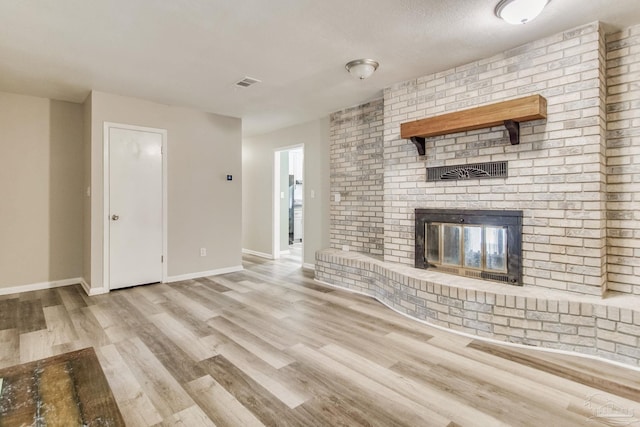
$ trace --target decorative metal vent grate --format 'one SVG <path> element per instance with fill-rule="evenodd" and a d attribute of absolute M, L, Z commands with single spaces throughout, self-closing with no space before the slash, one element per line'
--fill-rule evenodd
<path fill-rule="evenodd" d="M 449 180 L 481 179 L 482 178 L 504 178 L 508 177 L 508 166 L 506 161 L 490 162 L 462 165 L 434 167 L 427 168 L 427 182 Z"/>

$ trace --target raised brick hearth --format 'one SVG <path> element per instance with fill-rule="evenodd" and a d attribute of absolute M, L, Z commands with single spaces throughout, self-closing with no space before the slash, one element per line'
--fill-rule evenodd
<path fill-rule="evenodd" d="M 637 366 L 639 357 L 640 318 L 637 311 L 640 288 L 640 173 L 640 25 L 607 36 L 598 22 L 557 34 L 486 59 L 390 86 L 381 99 L 331 115 L 331 250 L 317 253 L 317 279 L 335 285 L 361 290 L 414 317 L 479 335 L 599 355 Z M 522 289 L 479 280 L 414 270 L 414 209 L 518 210 L 523 212 L 522 257 Z M 501 126 L 426 139 L 426 156 L 419 156 L 413 143 L 400 137 L 400 123 L 529 95 L 541 95 L 548 100 L 547 119 L 521 123 L 520 145 L 511 145 L 505 127 Z M 426 168 L 507 161 L 509 177 L 426 182 Z M 350 252 L 338 251 L 347 246 Z"/>
<path fill-rule="evenodd" d="M 640 297 L 620 296 L 603 299 L 597 296 L 570 295 L 565 292 L 531 287 L 516 287 L 449 275 L 432 271 L 416 269 L 402 264 L 384 262 L 363 254 L 327 249 L 316 253 L 316 278 L 322 282 L 339 286 L 371 296 L 394 309 L 411 317 L 454 330 L 509 342 L 595 355 L 634 366 L 640 366 L 640 350 L 637 345 L 637 338 L 640 334 Z"/>

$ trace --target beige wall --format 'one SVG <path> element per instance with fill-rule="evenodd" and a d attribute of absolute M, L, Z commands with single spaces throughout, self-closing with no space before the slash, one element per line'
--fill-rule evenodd
<path fill-rule="evenodd" d="M 329 247 L 329 118 L 323 118 L 267 134 L 244 139 L 242 150 L 243 176 L 243 208 L 242 229 L 243 235 L 242 248 L 267 254 L 273 254 L 273 203 L 274 151 L 295 145 L 304 144 L 304 248 L 303 263 L 314 264 L 316 250 Z M 312 190 L 315 194 L 314 198 L 310 197 Z"/>
<path fill-rule="evenodd" d="M 91 290 L 103 288 L 102 232 L 103 202 L 103 122 L 110 122 L 165 129 L 168 133 L 168 250 L 167 256 L 169 277 L 241 266 L 241 246 L 240 242 L 242 209 L 241 120 L 237 119 L 125 97 L 94 91 L 91 97 L 91 179 L 92 186 L 91 209 Z M 208 255 L 201 258 L 198 250 L 206 246 Z M 233 174 L 233 181 L 226 181 L 226 174 Z"/>
<path fill-rule="evenodd" d="M 0 284 L 0 288 L 77 278 L 82 274 L 82 106 L 77 104 L 15 94 L 0 93 L 0 185 Z"/>

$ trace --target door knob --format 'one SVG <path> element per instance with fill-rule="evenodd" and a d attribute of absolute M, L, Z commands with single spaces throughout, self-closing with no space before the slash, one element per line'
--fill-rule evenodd
<path fill-rule="evenodd" d="M 119 218 L 119 216 L 114 214 L 114 216 L 113 214 L 111 218 L 113 221 L 117 221 Z"/>

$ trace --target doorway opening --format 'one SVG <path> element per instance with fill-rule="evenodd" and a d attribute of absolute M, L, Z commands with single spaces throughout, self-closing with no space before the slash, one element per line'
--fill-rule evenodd
<path fill-rule="evenodd" d="M 274 161 L 274 194 L 273 255 L 274 259 L 285 257 L 298 264 L 303 264 L 304 233 L 304 149 L 303 145 L 283 148 L 276 151 Z"/>

